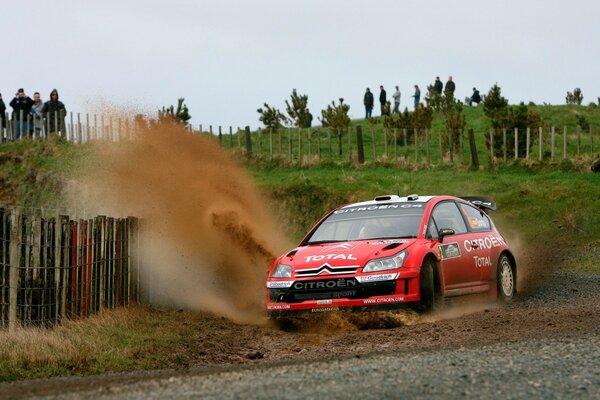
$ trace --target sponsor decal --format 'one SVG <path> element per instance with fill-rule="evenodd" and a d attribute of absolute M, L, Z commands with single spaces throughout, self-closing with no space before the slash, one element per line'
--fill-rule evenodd
<path fill-rule="evenodd" d="M 461 253 L 460 248 L 457 242 L 455 242 L 451 243 L 443 244 L 439 245 L 440 254 L 440 258 L 443 260 L 460 257 Z"/>
<path fill-rule="evenodd" d="M 313 313 L 322 312 L 328 312 L 339 311 L 339 307 L 323 307 L 325 308 L 321 308 L 311 309 L 312 314 Z"/>
<path fill-rule="evenodd" d="M 332 302 L 334 301 L 330 299 L 328 300 L 317 300 L 316 303 L 318 305 L 326 305 L 334 303 Z"/>
<path fill-rule="evenodd" d="M 400 273 L 392 273 L 390 274 L 384 274 L 370 275 L 358 276 L 357 275 L 356 280 L 361 283 L 375 282 L 382 281 L 394 280 L 400 276 Z"/>
<path fill-rule="evenodd" d="M 492 265 L 490 257 L 483 257 L 473 256 L 474 261 L 477 268 L 484 267 L 491 267 Z"/>
<path fill-rule="evenodd" d="M 296 281 L 292 286 L 293 289 L 298 290 L 323 289 L 351 288 L 356 286 L 358 282 L 353 278 L 346 279 L 329 280 L 315 281 Z"/>
<path fill-rule="evenodd" d="M 293 281 L 268 281 L 266 285 L 268 289 L 269 288 L 289 288 L 295 282 Z"/>
<path fill-rule="evenodd" d="M 403 297 L 393 297 L 391 298 L 386 298 L 368 299 L 364 299 L 363 302 L 365 304 L 374 304 L 389 303 L 400 302 L 404 301 Z"/>
<path fill-rule="evenodd" d="M 381 240 L 373 242 L 369 242 L 369 244 L 373 245 L 377 245 L 392 244 L 398 243 L 403 244 L 401 243 L 406 243 L 406 240 L 396 239 L 391 239 L 387 240 Z"/>
<path fill-rule="evenodd" d="M 347 254 L 328 254 L 326 255 L 316 255 L 306 256 L 305 259 L 306 262 L 328 260 L 356 260 L 358 259 L 351 254 L 345 255 Z"/>
<path fill-rule="evenodd" d="M 423 208 L 423 204 L 418 204 L 410 203 L 412 204 L 405 203 L 407 204 L 397 204 L 377 205 L 358 207 L 338 209 L 333 214 L 355 213 L 359 212 L 380 210 L 393 209 L 419 208 Z"/>
<path fill-rule="evenodd" d="M 290 309 L 290 305 L 268 305 L 267 308 L 269 310 L 285 310 Z"/>
<path fill-rule="evenodd" d="M 502 238 L 498 236 L 492 235 L 487 236 L 479 239 L 466 240 L 462 243 L 467 253 L 477 249 L 490 249 L 502 246 L 506 244 Z"/>

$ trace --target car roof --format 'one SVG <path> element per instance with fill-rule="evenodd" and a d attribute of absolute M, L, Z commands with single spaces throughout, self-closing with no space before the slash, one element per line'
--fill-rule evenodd
<path fill-rule="evenodd" d="M 339 208 L 341 209 L 354 207 L 361 206 L 370 206 L 383 204 L 396 203 L 425 203 L 438 196 L 423 196 L 413 195 L 402 197 L 395 195 L 391 195 L 387 196 L 379 196 L 372 200 L 357 203 L 349 204 Z"/>

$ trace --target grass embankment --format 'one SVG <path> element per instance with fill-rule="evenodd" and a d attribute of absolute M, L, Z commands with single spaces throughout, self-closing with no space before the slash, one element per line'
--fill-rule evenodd
<path fill-rule="evenodd" d="M 386 149 L 383 123 L 379 116 L 369 120 L 359 119 L 351 121 L 352 133 L 349 137 L 347 132 L 341 132 L 341 137 L 334 131 L 330 131 L 331 155 L 329 149 L 327 129 L 322 129 L 320 135 L 321 160 L 326 162 L 345 163 L 357 162 L 357 139 L 354 127 L 362 125 L 365 158 L 367 163 L 411 165 L 415 164 L 415 146 L 414 139 L 409 132 L 405 147 L 403 132 L 396 132 L 398 147 L 394 150 L 393 132 L 388 130 Z M 563 129 L 567 128 L 567 158 L 571 160 L 584 159 L 589 166 L 590 150 L 590 132 L 584 128 L 579 139 L 577 134 L 578 116 L 585 118 L 594 128 L 596 156 L 600 147 L 600 107 L 576 106 L 565 106 L 529 106 L 529 110 L 539 112 L 544 123 L 542 157 L 545 163 L 551 163 L 551 127 L 555 126 L 555 164 L 560 163 L 563 157 Z M 316 120 L 309 142 L 307 129 L 301 130 L 302 144 L 300 148 L 298 130 L 285 128 L 281 130 L 281 139 L 278 132 L 254 131 L 251 136 L 253 159 L 263 162 L 269 162 L 276 165 L 287 164 L 298 164 L 300 150 L 302 154 L 302 164 L 313 164 L 319 162 L 319 134 Z M 473 107 L 464 106 L 466 126 L 463 135 L 463 151 L 457 147 L 453 149 L 454 163 L 470 162 L 470 153 L 467 132 L 469 128 L 474 130 L 478 155 L 481 165 L 489 164 L 490 152 L 485 143 L 489 138 L 490 121 L 483 112 L 483 106 Z M 450 163 L 447 137 L 443 140 L 443 159 L 440 161 L 439 132 L 446 136 L 445 120 L 440 113 L 436 113 L 429 132 L 430 154 L 431 163 L 437 165 Z M 229 137 L 225 133 L 222 139 L 223 148 L 245 149 L 245 137 L 242 131 L 239 137 Z M 530 162 L 535 162 L 539 159 L 538 132 L 531 131 Z M 418 142 L 418 164 L 424 164 L 427 158 L 424 133 L 420 131 Z M 497 141 L 494 148 L 499 149 L 503 144 Z M 349 138 L 352 148 L 352 158 L 349 153 Z M 580 154 L 577 153 L 577 143 L 580 139 Z M 271 141 L 275 157 L 271 158 Z M 519 132 L 520 137 L 524 138 L 527 132 Z M 508 139 L 514 133 L 507 132 Z"/>
<path fill-rule="evenodd" d="M 267 168 L 254 165 L 249 170 L 266 197 L 270 199 L 288 236 L 298 240 L 314 222 L 330 209 L 340 204 L 367 199 L 379 194 L 441 194 L 466 195 L 475 194 L 492 196 L 498 204 L 498 210 L 492 216 L 504 233 L 517 236 L 524 245 L 535 242 L 560 243 L 562 248 L 568 250 L 563 267 L 600 272 L 600 174 L 557 169 L 548 165 L 529 167 L 517 164 L 512 166 L 474 171 L 455 166 L 416 171 L 382 166 L 356 168 L 349 165 L 335 165 L 307 168 Z M 199 313 L 162 312 L 148 308 L 135 306 L 127 309 L 110 311 L 83 321 L 69 322 L 52 330 L 0 332 L 0 381 L 68 375 L 84 375 L 115 371 L 177 367 L 218 361 L 204 359 L 197 349 L 201 346 L 235 345 L 235 337 L 222 340 L 213 335 L 224 322 L 219 318 Z M 0 203 L 23 205 L 27 207 L 63 207 L 62 187 L 77 174 L 76 166 L 93 150 L 93 146 L 74 146 L 56 139 L 46 143 L 5 144 L 0 146 Z M 206 327 L 210 335 L 198 336 L 198 326 Z"/>

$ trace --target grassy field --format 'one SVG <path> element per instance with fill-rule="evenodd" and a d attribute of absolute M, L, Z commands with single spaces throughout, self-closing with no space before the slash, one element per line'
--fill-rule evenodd
<path fill-rule="evenodd" d="M 319 166 L 289 167 L 267 162 L 250 162 L 246 167 L 278 217 L 286 234 L 297 241 L 324 213 L 341 204 L 368 199 L 380 194 L 423 194 L 482 195 L 494 197 L 499 209 L 491 215 L 507 238 L 533 247 L 538 243 L 564 250 L 561 268 L 600 272 L 600 174 L 593 174 L 572 163 L 513 164 L 474 171 L 458 164 L 417 169 L 414 165 L 399 167 L 383 163 L 374 163 L 360 168 L 348 163 L 330 163 Z M 67 375 L 84 375 L 115 371 L 177 367 L 189 365 L 199 345 L 197 327 L 219 325 L 219 318 L 196 313 L 163 312 L 140 306 L 107 312 L 84 321 L 66 323 L 52 330 L 21 330 L 14 332 L 0 332 L 0 381 Z M 78 175 L 78 166 L 94 149 L 93 145 L 71 145 L 56 138 L 44 143 L 0 144 L 0 203 L 30 207 L 71 207 L 61 195 L 66 182 Z M 566 123 L 569 113 L 580 108 L 554 107 L 557 115 L 551 114 L 558 124 Z M 600 126 L 598 114 L 587 118 Z M 486 125 L 480 115 L 479 121 L 480 127 Z M 236 338 L 227 338 L 228 342 L 234 343 Z M 580 109 L 593 113 L 597 110 Z M 478 110 L 466 109 L 471 114 Z"/>
<path fill-rule="evenodd" d="M 319 130 L 318 125 L 311 129 L 310 140 L 308 130 L 302 130 L 283 128 L 281 132 L 253 131 L 251 135 L 253 158 L 259 162 L 277 164 L 298 164 L 300 152 L 302 156 L 302 164 L 313 164 L 321 161 L 340 163 L 355 163 L 357 159 L 357 148 L 356 127 L 360 125 L 363 129 L 365 160 L 371 164 L 397 164 L 406 165 L 425 164 L 427 157 L 425 143 L 428 139 L 430 144 L 430 162 L 435 165 L 450 163 L 450 156 L 447 144 L 442 145 L 442 159 L 440 159 L 440 145 L 439 134 L 446 136 L 445 120 L 439 114 L 435 116 L 426 140 L 424 132 L 419 133 L 417 150 L 414 141 L 409 135 L 405 147 L 403 132 L 396 132 L 398 147 L 394 150 L 394 134 L 389 130 L 386 137 L 381 119 L 377 117 L 369 121 L 363 120 L 355 120 L 351 122 L 352 133 L 342 132 L 339 138 L 337 132 L 328 132 L 326 128 Z M 577 116 L 585 117 L 594 129 L 595 154 L 599 155 L 600 143 L 600 107 L 570 106 L 529 106 L 530 110 L 540 113 L 546 126 L 543 132 L 542 160 L 546 163 L 551 162 L 551 127 L 555 126 L 555 164 L 560 163 L 563 157 L 563 130 L 567 128 L 567 158 L 571 160 L 583 159 L 589 165 L 590 153 L 590 134 L 588 130 L 582 129 L 580 140 L 580 154 L 577 153 Z M 457 148 L 453 150 L 453 164 L 470 163 L 470 152 L 467 133 L 468 129 L 474 129 L 477 150 L 481 165 L 486 166 L 490 163 L 490 152 L 486 145 L 486 141 L 489 137 L 490 122 L 483 112 L 483 107 L 464 107 L 466 125 L 463 135 L 463 149 Z M 245 138 L 243 132 L 237 135 L 235 129 L 232 138 L 226 132 L 222 139 L 223 147 L 241 152 L 245 150 Z M 536 163 L 539 159 L 538 132 L 531 131 L 531 144 L 530 163 Z M 298 145 L 302 137 L 302 146 Z M 525 131 L 518 135 L 526 135 Z"/>

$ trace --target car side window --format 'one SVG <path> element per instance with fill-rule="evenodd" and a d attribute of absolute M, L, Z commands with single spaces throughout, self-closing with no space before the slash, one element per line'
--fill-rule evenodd
<path fill-rule="evenodd" d="M 459 207 L 465 218 L 468 224 L 470 230 L 474 232 L 480 232 L 487 231 L 491 230 L 491 224 L 488 217 L 480 210 L 472 206 L 463 203 L 459 203 Z"/>
<path fill-rule="evenodd" d="M 467 233 L 467 228 L 463 218 L 458 208 L 454 202 L 447 201 L 441 203 L 436 206 L 432 214 L 432 216 L 438 229 L 452 229 L 457 234 L 462 234 Z"/>

